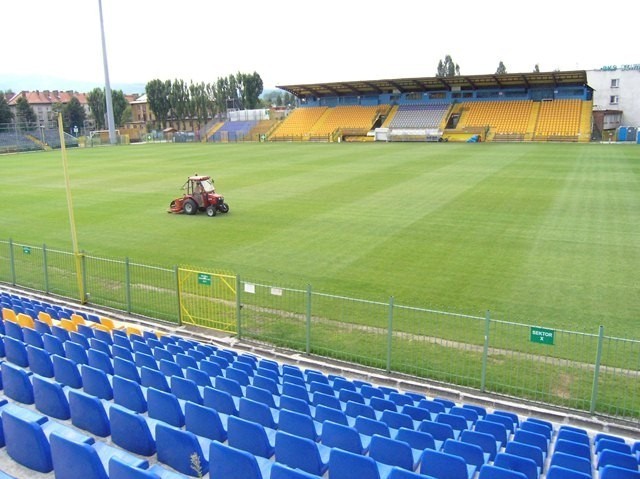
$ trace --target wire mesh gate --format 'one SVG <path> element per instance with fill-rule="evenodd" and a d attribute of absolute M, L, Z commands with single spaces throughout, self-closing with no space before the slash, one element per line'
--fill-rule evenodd
<path fill-rule="evenodd" d="M 205 272 L 192 269 L 178 268 L 178 293 L 181 319 L 183 323 L 197 325 L 237 334 L 237 313 L 238 307 L 237 302 L 236 275 L 223 272 Z"/>

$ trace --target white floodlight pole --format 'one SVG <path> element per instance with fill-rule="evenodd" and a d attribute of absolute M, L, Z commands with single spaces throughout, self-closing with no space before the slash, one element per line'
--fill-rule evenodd
<path fill-rule="evenodd" d="M 117 141 L 115 131 L 115 126 L 113 110 L 112 96 L 109 78 L 106 45 L 103 21 L 102 4 L 101 0 L 98 0 L 99 8 L 100 22 L 102 45 L 103 59 L 105 82 L 105 95 L 107 116 L 107 120 L 110 143 L 115 145 Z"/>

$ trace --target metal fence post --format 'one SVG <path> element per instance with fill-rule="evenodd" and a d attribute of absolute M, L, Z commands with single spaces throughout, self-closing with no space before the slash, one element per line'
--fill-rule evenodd
<path fill-rule="evenodd" d="M 236 307 L 237 329 L 238 339 L 242 339 L 242 313 L 241 290 L 241 279 L 239 273 L 236 276 Z"/>
<path fill-rule="evenodd" d="M 311 310 L 312 312 L 311 303 L 311 294 L 312 292 L 311 285 L 307 283 L 306 294 L 306 328 L 305 337 L 306 341 L 305 346 L 306 355 L 310 354 L 310 346 L 311 324 Z"/>
<path fill-rule="evenodd" d="M 11 271 L 12 285 L 15 286 L 16 284 L 16 280 L 15 261 L 13 247 L 13 242 L 11 238 L 9 238 L 9 249 L 10 267 Z"/>
<path fill-rule="evenodd" d="M 391 368 L 392 341 L 393 329 L 393 319 L 394 297 L 391 295 L 389 300 L 388 319 L 387 347 L 386 372 L 390 374 Z"/>
<path fill-rule="evenodd" d="M 596 356 L 593 383 L 591 397 L 590 413 L 594 413 L 596 409 L 597 396 L 598 392 L 598 388 L 599 372 L 601 362 L 603 339 L 604 333 L 604 329 L 603 325 L 600 325 L 599 328 L 598 340 Z"/>
<path fill-rule="evenodd" d="M 489 339 L 490 329 L 490 311 L 487 309 L 485 317 L 485 324 L 484 341 L 482 362 L 481 383 L 481 391 L 485 393 L 486 383 L 486 379 L 488 356 Z"/>
<path fill-rule="evenodd" d="M 86 304 L 90 295 L 87 289 L 86 256 L 84 250 L 80 252 L 81 262 L 81 269 L 77 274 L 81 274 L 82 286 L 82 291 L 80 291 L 81 300 L 81 304 Z"/>
<path fill-rule="evenodd" d="M 125 292 L 127 312 L 129 315 L 131 312 L 131 290 L 130 273 L 130 269 L 129 258 L 125 256 Z"/>
<path fill-rule="evenodd" d="M 49 291 L 48 265 L 47 256 L 47 251 L 46 244 L 43 244 L 42 250 L 43 254 L 43 267 L 44 279 L 45 291 L 48 295 Z"/>
<path fill-rule="evenodd" d="M 176 288 L 177 306 L 178 307 L 177 311 L 178 325 L 181 326 L 182 324 L 181 300 L 181 299 L 179 272 L 179 270 L 178 265 L 174 266 L 174 272 L 176 284 Z"/>

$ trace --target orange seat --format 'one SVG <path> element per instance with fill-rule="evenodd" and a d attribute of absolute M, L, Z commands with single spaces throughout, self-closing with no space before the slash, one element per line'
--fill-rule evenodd
<path fill-rule="evenodd" d="M 71 315 L 70 319 L 74 324 L 79 325 L 84 325 L 86 324 L 86 320 L 81 316 L 75 313 Z"/>
<path fill-rule="evenodd" d="M 49 313 L 47 313 L 43 311 L 42 311 L 38 313 L 38 320 L 49 325 L 49 326 L 53 326 L 53 320 Z"/>
<path fill-rule="evenodd" d="M 6 320 L 14 322 L 18 322 L 17 321 L 16 313 L 12 309 L 4 307 L 2 310 L 2 317 L 5 321 Z"/>
<path fill-rule="evenodd" d="M 69 319 L 64 318 L 66 319 L 61 319 L 59 322 L 59 326 L 65 329 L 70 332 L 77 332 L 77 326 L 74 322 Z"/>
<path fill-rule="evenodd" d="M 19 313 L 17 316 L 17 323 L 22 327 L 26 327 L 31 329 L 35 329 L 35 326 L 33 318 L 32 319 L 30 315 L 23 313 Z"/>

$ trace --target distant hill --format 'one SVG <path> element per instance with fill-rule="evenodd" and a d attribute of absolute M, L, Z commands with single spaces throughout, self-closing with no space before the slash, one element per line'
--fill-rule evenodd
<path fill-rule="evenodd" d="M 97 87 L 104 87 L 104 81 L 81 81 L 43 75 L 19 75 L 10 74 L 0 76 L 0 90 L 10 90 L 17 92 L 24 90 L 71 90 L 81 92 L 88 92 Z M 138 93 L 142 94 L 145 90 L 146 83 L 124 83 L 112 82 L 110 87 L 114 90 L 121 90 L 126 94 Z"/>

